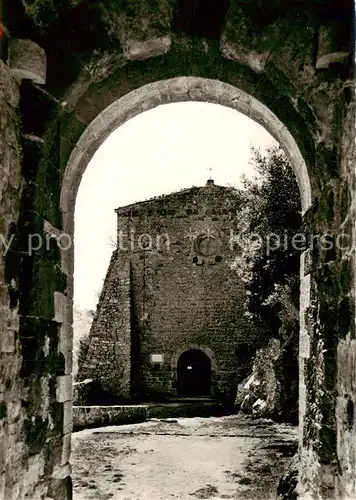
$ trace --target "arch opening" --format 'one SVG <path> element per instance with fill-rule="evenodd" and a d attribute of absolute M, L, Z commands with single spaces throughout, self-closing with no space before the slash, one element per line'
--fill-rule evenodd
<path fill-rule="evenodd" d="M 177 396 L 209 396 L 211 393 L 211 377 L 212 371 L 210 358 L 202 351 L 198 349 L 191 349 L 181 354 L 178 360 L 177 367 Z"/>
<path fill-rule="evenodd" d="M 233 86 L 218 80 L 196 77 L 178 77 L 145 85 L 125 95 L 104 109 L 91 123 L 83 133 L 71 154 L 64 174 L 61 193 L 61 208 L 63 215 L 63 230 L 73 235 L 74 223 L 74 209 L 77 192 L 83 175 L 94 154 L 100 146 L 113 131 L 130 119 L 144 112 L 163 104 L 192 101 L 205 102 L 222 105 L 236 110 L 247 116 L 264 127 L 280 145 L 290 159 L 300 191 L 302 211 L 304 213 L 311 207 L 311 187 L 308 171 L 302 155 L 293 137 L 285 126 L 270 109 L 252 96 Z"/>
<path fill-rule="evenodd" d="M 264 127 L 279 144 L 289 158 L 298 183 L 301 199 L 301 205 L 303 215 L 311 206 L 311 187 L 309 175 L 304 159 L 294 139 L 286 127 L 269 108 L 252 96 L 229 84 L 216 80 L 198 77 L 178 77 L 167 80 L 161 80 L 154 83 L 145 85 L 127 94 L 115 101 L 101 112 L 97 116 L 85 130 L 81 136 L 71 154 L 63 176 L 60 199 L 60 206 L 62 214 L 63 230 L 74 242 L 74 218 L 76 198 L 82 177 L 88 165 L 96 152 L 112 132 L 129 120 L 140 114 L 163 104 L 194 101 L 222 105 L 233 109 L 245 115 Z M 67 276 L 67 292 L 73 299 L 74 277 L 74 244 L 68 250 L 62 253 L 62 270 Z M 66 319 L 68 324 L 72 324 L 72 311 L 68 310 Z"/>
<path fill-rule="evenodd" d="M 94 119 L 81 136 L 70 156 L 63 178 L 61 193 L 61 206 L 63 226 L 63 230 L 74 239 L 74 219 L 75 205 L 78 189 L 83 175 L 95 152 L 112 132 L 129 120 L 140 114 L 163 104 L 192 101 L 203 102 L 225 106 L 233 109 L 245 115 L 264 127 L 280 145 L 289 158 L 298 184 L 301 200 L 302 213 L 305 214 L 311 206 L 311 186 L 308 170 L 302 155 L 294 139 L 284 124 L 264 105 L 252 96 L 231 85 L 216 80 L 194 77 L 178 77 L 149 84 L 132 91 L 119 99 L 106 108 Z M 67 292 L 73 297 L 74 259 L 74 244 L 67 251 L 62 253 L 62 268 L 67 276 Z M 307 300 L 300 300 L 301 304 L 307 304 L 310 291 L 310 277 L 304 264 L 305 254 L 301 255 L 301 296 L 305 296 Z M 72 322 L 72 311 L 69 306 L 65 312 L 65 322 L 70 329 Z M 300 325 L 301 339 L 304 334 L 304 311 L 300 310 Z M 299 359 L 300 384 L 303 384 L 303 360 Z M 303 401 L 299 401 L 299 409 L 301 415 L 304 411 Z M 210 375 L 210 390 L 214 392 L 211 382 Z"/>

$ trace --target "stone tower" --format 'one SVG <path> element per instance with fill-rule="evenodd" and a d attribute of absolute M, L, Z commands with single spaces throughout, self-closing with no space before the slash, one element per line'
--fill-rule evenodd
<path fill-rule="evenodd" d="M 241 193 L 235 189 L 215 185 L 210 178 L 204 187 L 195 187 L 117 209 L 117 248 L 113 253 L 90 334 L 90 344 L 85 363 L 79 369 L 79 377 L 100 380 L 100 386 L 120 400 L 129 398 L 150 399 L 181 395 L 208 395 L 227 400 L 234 398 L 238 383 L 246 373 L 245 360 L 239 359 L 239 350 L 246 350 L 250 325 L 244 315 L 245 290 L 233 267 L 238 247 L 230 242 L 231 234 L 236 234 L 240 225 Z"/>

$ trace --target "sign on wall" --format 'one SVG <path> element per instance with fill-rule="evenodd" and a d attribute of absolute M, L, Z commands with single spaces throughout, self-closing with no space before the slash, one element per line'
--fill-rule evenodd
<path fill-rule="evenodd" d="M 151 354 L 151 362 L 154 363 L 158 363 L 162 364 L 163 362 L 163 354 Z"/>

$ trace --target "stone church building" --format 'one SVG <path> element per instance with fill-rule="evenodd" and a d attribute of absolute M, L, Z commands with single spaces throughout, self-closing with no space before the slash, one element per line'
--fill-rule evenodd
<path fill-rule="evenodd" d="M 233 265 L 239 248 L 230 238 L 238 233 L 241 223 L 241 192 L 232 188 L 215 185 L 211 178 L 204 187 L 195 187 L 117 209 L 117 247 L 113 253 L 90 332 L 89 347 L 85 358 L 79 367 L 79 380 L 93 378 L 114 401 L 134 399 L 143 400 L 182 396 L 211 396 L 221 401 L 232 401 L 236 394 L 237 384 L 247 375 L 248 363 L 250 325 L 244 313 L 245 289 Z"/>

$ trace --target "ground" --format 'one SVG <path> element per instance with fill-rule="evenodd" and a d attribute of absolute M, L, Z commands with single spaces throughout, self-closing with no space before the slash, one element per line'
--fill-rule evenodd
<path fill-rule="evenodd" d="M 276 498 L 276 487 L 284 468 L 296 450 L 297 428 L 283 424 L 277 424 L 265 419 L 254 420 L 241 414 L 224 417 L 167 419 L 163 420 L 153 420 L 140 424 L 92 429 L 74 433 L 72 458 L 73 470 L 74 500 L 161 500 L 228 499 L 267 500 Z"/>

